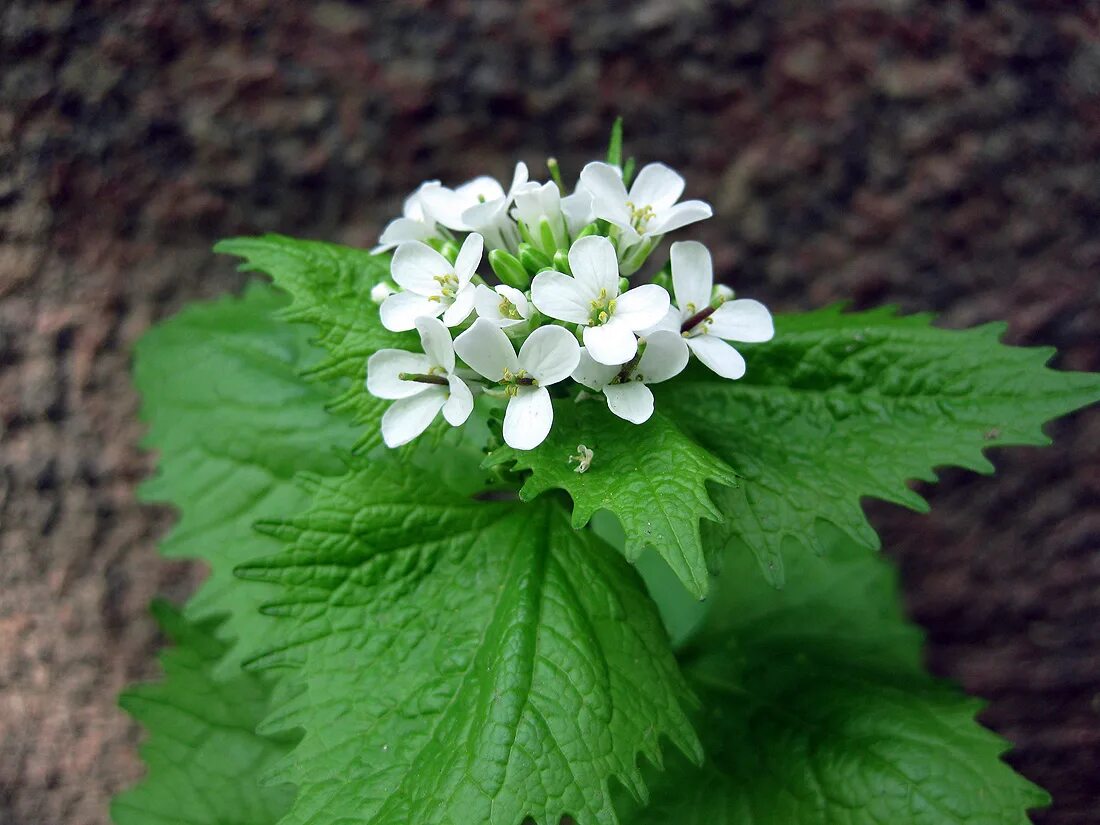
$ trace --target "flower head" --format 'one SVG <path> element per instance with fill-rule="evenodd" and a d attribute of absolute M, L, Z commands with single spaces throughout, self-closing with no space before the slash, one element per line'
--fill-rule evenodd
<path fill-rule="evenodd" d="M 455 352 L 449 332 L 442 322 L 432 317 L 419 317 L 415 322 L 424 350 L 423 354 L 395 349 L 382 349 L 368 359 L 366 385 L 369 392 L 377 397 L 395 400 L 383 416 L 381 424 L 384 442 L 391 448 L 405 444 L 423 433 L 441 410 L 446 420 L 453 426 L 459 426 L 467 420 L 473 408 L 473 396 L 467 384 L 455 374 Z"/>
<path fill-rule="evenodd" d="M 619 169 L 606 163 L 593 162 L 586 165 L 580 175 L 580 182 L 593 198 L 594 215 L 618 226 L 626 234 L 627 246 L 640 239 L 658 236 L 697 221 L 711 217 L 712 209 L 705 201 L 693 200 L 677 203 L 685 187 L 684 179 L 668 166 L 658 163 L 650 164 L 641 169 L 628 192 Z"/>
<path fill-rule="evenodd" d="M 483 318 L 505 329 L 524 323 L 530 318 L 531 313 L 530 304 L 522 291 L 506 285 L 499 285 L 493 288 L 483 285 L 477 285 L 475 293 L 475 307 L 479 318 Z"/>
<path fill-rule="evenodd" d="M 517 222 L 522 222 L 532 237 L 537 241 L 536 245 L 546 254 L 552 256 L 556 249 L 567 247 L 568 239 L 565 216 L 563 215 L 561 193 L 557 185 L 553 182 L 544 183 L 528 182 L 518 188 L 515 193 L 515 204 L 510 213 Z M 544 220 L 550 237 L 547 244 L 542 242 L 542 224 Z"/>
<path fill-rule="evenodd" d="M 509 219 L 508 211 L 518 190 L 527 182 L 529 174 L 525 163 L 519 161 L 515 168 L 512 182 L 507 193 L 496 179 L 486 176 L 476 178 L 454 189 L 440 187 L 427 192 L 423 201 L 442 226 L 457 231 L 475 231 L 481 233 L 491 248 L 515 248 L 518 244 L 518 230 Z"/>
<path fill-rule="evenodd" d="M 394 248 L 400 244 L 412 241 L 426 241 L 436 235 L 436 221 L 425 205 L 425 194 L 442 187 L 439 181 L 426 181 L 404 201 L 403 215 L 387 224 L 376 246 L 371 250 L 372 254 L 378 254 Z"/>
<path fill-rule="evenodd" d="M 560 326 L 544 326 L 534 331 L 521 346 L 518 356 L 508 337 L 498 325 L 480 317 L 470 328 L 455 339 L 455 351 L 470 367 L 487 379 L 501 386 L 509 399 L 502 430 L 505 442 L 514 449 L 529 450 L 539 445 L 546 437 L 552 425 L 553 407 L 547 387 L 567 379 L 576 367 L 579 359 L 579 347 L 574 336 Z"/>
<path fill-rule="evenodd" d="M 571 377 L 590 389 L 604 393 L 610 410 L 616 415 L 637 425 L 645 422 L 652 414 L 654 406 L 653 396 L 647 385 L 663 382 L 679 374 L 687 364 L 688 352 L 678 334 L 665 330 L 660 330 L 646 337 L 641 356 L 622 366 L 609 366 L 595 361 L 585 348 L 581 349 L 579 362 Z"/>
<path fill-rule="evenodd" d="M 578 239 L 569 250 L 568 259 L 572 276 L 553 270 L 542 271 L 532 281 L 532 301 L 541 312 L 553 318 L 582 325 L 584 344 L 592 358 L 599 363 L 609 365 L 623 364 L 633 358 L 638 348 L 635 333 L 654 325 L 668 312 L 670 298 L 661 286 L 649 284 L 636 287 L 620 294 L 620 278 L 615 250 L 609 239 L 594 235 Z"/>
<path fill-rule="evenodd" d="M 474 306 L 474 289 L 471 280 L 482 256 L 483 242 L 481 235 L 473 233 L 466 238 L 453 265 L 439 253 L 426 244 L 416 241 L 402 244 L 398 247 L 391 264 L 391 273 L 394 281 L 404 290 L 386 298 L 380 309 L 382 323 L 388 330 L 399 331 L 413 329 L 417 318 L 442 316 L 445 326 L 457 326 L 468 317 Z"/>

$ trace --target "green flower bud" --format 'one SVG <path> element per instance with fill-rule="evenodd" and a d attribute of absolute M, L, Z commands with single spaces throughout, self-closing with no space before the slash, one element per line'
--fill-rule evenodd
<path fill-rule="evenodd" d="M 489 252 L 488 259 L 492 270 L 502 283 L 520 290 L 526 290 L 530 283 L 530 276 L 519 259 L 503 249 L 496 249 Z"/>
<path fill-rule="evenodd" d="M 554 255 L 553 260 L 554 269 L 560 272 L 567 274 L 572 275 L 571 268 L 570 270 L 567 254 L 565 250 L 557 250 Z"/>
<path fill-rule="evenodd" d="M 532 245 L 525 243 L 521 243 L 519 247 L 519 260 L 528 273 L 534 274 L 538 272 L 552 267 L 552 260 Z"/>

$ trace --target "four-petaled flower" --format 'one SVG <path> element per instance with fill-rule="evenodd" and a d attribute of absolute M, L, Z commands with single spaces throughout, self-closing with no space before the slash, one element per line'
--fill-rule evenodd
<path fill-rule="evenodd" d="M 379 398 L 395 400 L 383 415 L 381 425 L 384 442 L 391 448 L 407 443 L 424 432 L 441 410 L 445 419 L 453 426 L 460 426 L 467 420 L 473 408 L 473 397 L 470 389 L 464 381 L 454 374 L 456 361 L 454 345 L 449 332 L 442 322 L 432 317 L 421 317 L 414 321 L 425 353 L 415 353 L 397 349 L 382 349 L 368 359 L 366 385 L 369 392 Z"/>
<path fill-rule="evenodd" d="M 572 374 L 573 379 L 590 389 L 603 393 L 611 413 L 639 425 L 649 419 L 654 409 L 653 394 L 646 385 L 663 382 L 679 374 L 687 365 L 688 353 L 679 334 L 665 330 L 659 330 L 644 338 L 644 348 L 640 356 L 621 366 L 610 366 L 596 362 L 585 348 L 581 349 L 579 364 Z"/>
<path fill-rule="evenodd" d="M 572 276 L 553 270 L 545 270 L 534 277 L 532 284 L 532 302 L 545 315 L 582 326 L 584 346 L 595 361 L 608 365 L 620 365 L 633 358 L 638 348 L 635 333 L 654 325 L 668 312 L 670 300 L 668 294 L 662 287 L 652 284 L 641 285 L 620 294 L 620 278 L 615 249 L 606 237 L 592 235 L 578 239 L 569 250 L 568 261 Z"/>
<path fill-rule="evenodd" d="M 436 223 L 425 203 L 425 194 L 442 187 L 439 181 L 426 181 L 404 201 L 402 217 L 396 218 L 388 223 L 379 239 L 379 243 L 371 250 L 373 255 L 388 251 L 403 243 L 414 241 L 426 241 L 436 235 Z"/>
<path fill-rule="evenodd" d="M 455 340 L 455 351 L 470 367 L 490 381 L 503 386 L 508 402 L 503 425 L 503 436 L 506 443 L 515 449 L 528 450 L 538 446 L 549 433 L 553 418 L 553 407 L 547 387 L 568 378 L 577 366 L 580 356 L 578 343 L 570 331 L 558 326 L 545 326 L 535 330 L 522 345 L 518 354 L 504 331 L 492 322 L 480 318 Z"/>
<path fill-rule="evenodd" d="M 592 195 L 594 215 L 616 225 L 626 233 L 625 241 L 628 246 L 642 238 L 656 237 L 694 222 L 711 217 L 712 210 L 709 204 L 698 199 L 677 203 L 684 189 L 684 179 L 668 166 L 658 163 L 650 164 L 641 169 L 628 192 L 619 169 L 607 163 L 593 162 L 586 165 L 580 175 L 581 184 Z"/>
<path fill-rule="evenodd" d="M 522 291 L 506 285 L 501 285 L 491 288 L 485 285 L 477 285 L 475 293 L 475 307 L 479 318 L 483 318 L 505 329 L 523 323 L 529 319 L 531 312 L 529 302 Z"/>
<path fill-rule="evenodd" d="M 449 327 L 456 326 L 466 320 L 474 306 L 474 287 L 471 280 L 482 256 L 483 238 L 474 232 L 465 239 L 453 267 L 443 255 L 420 241 L 401 244 L 394 255 L 391 266 L 392 279 L 404 290 L 386 298 L 380 308 L 381 321 L 388 330 L 401 331 L 413 329 L 417 318 L 442 316 L 444 324 Z"/>
<path fill-rule="evenodd" d="M 760 302 L 749 299 L 726 300 L 720 290 L 718 300 L 712 301 L 713 271 L 710 253 L 700 242 L 688 241 L 671 244 L 671 269 L 676 304 L 654 328 L 677 332 L 691 351 L 703 364 L 724 378 L 737 379 L 744 375 L 746 368 L 744 357 L 726 341 L 754 343 L 769 341 L 775 334 L 771 313 Z"/>

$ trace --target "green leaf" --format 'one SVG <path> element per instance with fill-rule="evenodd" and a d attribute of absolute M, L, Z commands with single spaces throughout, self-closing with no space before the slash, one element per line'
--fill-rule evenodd
<path fill-rule="evenodd" d="M 265 609 L 279 618 L 270 631 L 275 646 L 255 661 L 257 668 L 291 668 L 296 686 L 260 730 L 304 729 L 304 739 L 273 776 L 298 786 L 298 796 L 285 823 L 520 823 L 526 815 L 548 825 L 569 814 L 581 825 L 616 822 L 608 794 L 612 778 L 643 795 L 638 754 L 660 761 L 659 736 L 666 735 L 685 753 L 698 757 L 697 742 L 682 707 L 687 695 L 659 619 L 638 578 L 618 553 L 587 532 L 575 532 L 555 501 L 530 505 L 486 502 L 447 494 L 429 474 L 386 474 L 362 463 L 341 480 L 312 479 L 316 497 L 305 516 L 269 527 L 290 545 L 283 553 L 241 568 L 241 576 L 284 587 L 283 598 Z"/>
<path fill-rule="evenodd" d="M 317 358 L 306 331 L 274 320 L 273 314 L 285 306 L 287 300 L 270 287 L 255 284 L 242 297 L 195 305 L 149 331 L 136 346 L 135 381 L 143 397 L 141 416 L 150 426 L 144 445 L 159 451 L 158 474 L 140 487 L 143 500 L 172 503 L 181 511 L 181 519 L 159 548 L 166 557 L 200 558 L 211 567 L 210 577 L 187 607 L 188 617 L 199 619 L 222 613 L 229 614 L 222 633 L 253 648 L 268 626 L 257 610 L 266 597 L 260 588 L 241 588 L 230 572 L 239 564 L 278 549 L 278 543 L 252 529 L 254 521 L 304 510 L 309 498 L 291 479 L 300 469 L 322 474 L 341 474 L 345 466 L 334 450 L 351 445 L 354 433 L 348 422 L 325 413 L 326 387 L 301 380 L 299 371 Z M 227 656 L 225 665 L 231 673 L 240 660 Z"/>
<path fill-rule="evenodd" d="M 625 529 L 625 555 L 635 561 L 649 545 L 664 559 L 691 593 L 702 599 L 708 586 L 708 567 L 700 534 L 700 519 L 721 520 L 721 515 L 708 494 L 707 481 L 733 486 L 737 478 L 728 465 L 690 439 L 669 419 L 657 411 L 643 426 L 628 423 L 610 413 L 600 398 L 577 403 L 567 399 L 556 402 L 554 426 L 547 440 L 535 450 L 519 451 L 506 447 L 495 450 L 486 464 L 513 462 L 515 470 L 533 470 L 519 493 L 527 501 L 551 488 L 563 488 L 573 497 L 573 527 L 582 528 L 597 510 L 606 509 L 618 518 Z M 569 457 L 576 454 L 580 442 L 595 452 L 588 471 L 579 474 Z"/>
<path fill-rule="evenodd" d="M 115 825 L 271 825 L 288 810 L 294 790 L 285 786 L 260 786 L 260 777 L 293 746 L 293 738 L 270 739 L 255 735 L 255 727 L 268 709 L 269 689 L 263 677 L 239 672 L 227 680 L 214 675 L 229 648 L 217 638 L 217 619 L 191 623 L 165 603 L 154 603 L 154 611 L 163 629 L 177 645 L 161 654 L 165 681 L 133 687 L 121 696 L 119 704 L 152 732 L 140 751 L 148 767 L 148 776 L 137 786 L 114 798 L 110 809 Z"/>
<path fill-rule="evenodd" d="M 370 395 L 365 389 L 366 363 L 370 355 L 382 348 L 420 349 L 416 333 L 392 333 L 381 325 L 378 306 L 370 297 L 371 287 L 389 278 L 389 255 L 373 255 L 367 251 L 328 243 L 299 240 L 271 234 L 261 237 L 245 237 L 221 241 L 214 250 L 246 259 L 241 270 L 265 272 L 275 284 L 291 296 L 291 304 L 282 317 L 288 321 L 312 325 L 319 334 L 316 342 L 327 354 L 309 372 L 312 378 L 342 385 L 344 391 L 331 405 L 332 410 L 349 413 L 356 423 L 365 426 L 355 450 L 366 452 L 381 444 L 380 418 L 389 402 Z"/>
<path fill-rule="evenodd" d="M 863 547 L 845 539 L 831 545 L 823 558 L 802 554 L 791 556 L 786 589 L 776 591 L 750 569 L 756 565 L 747 551 L 738 553 L 720 579 L 707 630 L 685 655 L 685 672 L 704 704 L 697 721 L 707 755 L 702 771 L 680 759 L 652 783 L 652 806 L 623 818 L 637 825 L 664 825 L 671 822 L 716 825 L 789 825 L 793 823 L 844 823 L 848 825 L 1008 825 L 1029 823 L 1026 810 L 1049 804 L 1048 795 L 1015 773 L 1000 758 L 1008 744 L 973 721 L 982 704 L 927 676 L 920 666 L 921 633 L 902 618 L 892 568 Z"/>

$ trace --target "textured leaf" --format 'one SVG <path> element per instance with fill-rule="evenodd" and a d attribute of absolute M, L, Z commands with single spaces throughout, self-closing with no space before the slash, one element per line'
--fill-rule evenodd
<path fill-rule="evenodd" d="M 593 400 L 576 403 L 567 399 L 556 402 L 554 427 L 546 441 L 534 451 L 519 451 L 504 447 L 493 452 L 487 464 L 513 462 L 515 470 L 533 470 L 520 491 L 526 501 L 552 488 L 564 488 L 573 499 L 573 526 L 582 528 L 597 510 L 606 509 L 619 519 L 625 530 L 625 555 L 635 562 L 647 546 L 653 547 L 693 595 L 702 599 L 708 586 L 708 568 L 700 535 L 700 519 L 721 520 L 721 516 L 707 491 L 707 481 L 733 486 L 737 479 L 728 465 L 684 435 L 669 419 L 658 413 L 641 426 L 628 423 L 610 413 L 602 402 Z M 575 473 L 576 465 L 568 459 L 577 453 L 578 442 L 595 451 L 591 468 L 584 473 Z"/>
<path fill-rule="evenodd" d="M 735 536 L 749 545 L 771 582 L 783 580 L 783 544 L 814 548 L 818 521 L 834 524 L 856 540 L 875 548 L 879 539 L 862 512 L 861 497 L 875 497 L 923 511 L 927 502 L 907 486 L 908 479 L 935 481 L 935 467 L 953 465 L 985 473 L 994 469 L 982 453 L 987 446 L 1048 444 L 1042 423 L 1100 398 L 1100 375 L 1052 371 L 1044 366 L 1053 351 L 1000 345 L 1001 324 L 950 332 L 930 326 L 928 316 L 895 317 L 889 310 L 849 314 L 833 308 L 807 314 L 778 317 L 776 338 L 768 344 L 744 347 L 749 367 L 745 378 L 735 383 L 691 376 L 656 388 L 659 407 L 713 454 L 734 468 L 743 481 L 735 488 L 720 489 L 714 498 L 725 518 L 723 525 L 704 530 L 706 543 L 721 546 Z"/>
<path fill-rule="evenodd" d="M 282 316 L 289 321 L 312 325 L 319 334 L 316 341 L 327 356 L 314 365 L 310 373 L 312 377 L 341 385 L 344 392 L 331 404 L 334 410 L 348 412 L 355 422 L 364 426 L 356 451 L 367 451 L 381 445 L 380 418 L 389 402 L 371 396 L 364 387 L 367 358 L 379 349 L 390 347 L 409 349 L 420 349 L 416 333 L 393 333 L 381 326 L 378 307 L 370 297 L 370 288 L 389 277 L 389 257 L 335 244 L 294 239 L 276 235 L 225 240 L 214 247 L 216 251 L 245 258 L 242 270 L 263 272 L 292 297 L 291 306 Z"/>
<path fill-rule="evenodd" d="M 273 533 L 291 543 L 283 553 L 241 568 L 241 575 L 284 587 L 283 598 L 266 609 L 279 619 L 270 632 L 275 647 L 254 663 L 258 668 L 291 668 L 296 685 L 261 730 L 304 729 L 304 739 L 274 776 L 298 785 L 298 796 L 285 823 L 519 823 L 527 816 L 551 825 L 568 813 L 581 825 L 616 822 L 608 797 L 612 778 L 643 794 L 637 754 L 657 762 L 662 733 L 688 754 L 697 755 L 697 743 L 681 707 L 686 695 L 657 613 L 637 577 L 620 555 L 589 533 L 573 531 L 564 512 L 551 499 L 531 506 L 454 497 L 429 477 L 380 473 L 375 466 L 362 465 L 340 480 L 314 480 L 315 499 L 305 516 L 270 526 Z"/>
<path fill-rule="evenodd" d="M 1027 809 L 1049 804 L 1048 795 L 1013 772 L 1000 758 L 1007 743 L 973 721 L 982 704 L 923 674 L 920 664 L 921 633 L 901 617 L 892 569 L 864 547 L 845 539 L 831 545 L 824 559 L 803 553 L 790 557 L 787 587 L 778 592 L 753 573 L 751 554 L 742 551 L 719 580 L 707 631 L 685 654 L 685 672 L 704 703 L 697 722 L 708 757 L 702 771 L 680 759 L 652 783 L 652 806 L 623 818 L 637 825 L 808 825 L 836 823 L 847 825 L 1027 825 Z"/>
<path fill-rule="evenodd" d="M 294 792 L 286 786 L 260 786 L 259 778 L 292 747 L 293 738 L 274 739 L 257 736 L 253 730 L 268 709 L 269 689 L 263 677 L 240 672 L 225 680 L 214 675 L 228 648 L 216 635 L 217 619 L 191 623 L 163 602 L 153 605 L 158 621 L 177 646 L 160 655 L 166 676 L 164 682 L 135 686 L 121 696 L 120 705 L 150 730 L 150 737 L 140 750 L 150 773 L 139 785 L 112 800 L 111 817 L 119 825 L 272 825 L 288 808 Z"/>
<path fill-rule="evenodd" d="M 334 449 L 351 445 L 354 433 L 348 422 L 324 413 L 325 387 L 303 381 L 298 371 L 317 357 L 304 330 L 278 322 L 272 317 L 287 301 L 268 286 L 252 285 L 244 296 L 195 305 L 146 333 L 136 348 L 135 379 L 143 398 L 142 417 L 151 425 L 144 445 L 159 450 L 158 474 L 140 488 L 144 500 L 173 503 L 181 512 L 180 521 L 159 548 L 166 556 L 203 559 L 211 568 L 210 577 L 186 609 L 192 619 L 228 613 L 222 633 L 254 647 L 268 626 L 257 610 L 265 597 L 262 588 L 242 588 L 230 573 L 236 565 L 278 549 L 278 543 L 252 529 L 254 521 L 304 510 L 309 497 L 290 480 L 299 469 L 324 474 L 341 474 L 345 468 Z M 226 656 L 226 666 L 232 673 L 238 660 Z"/>

